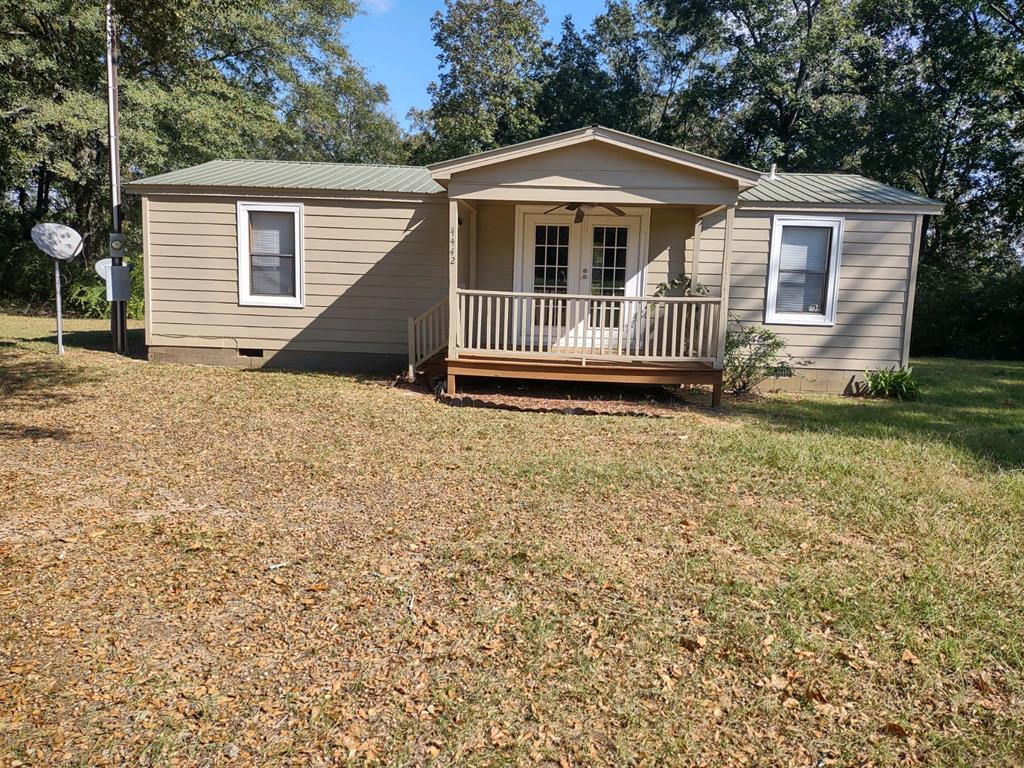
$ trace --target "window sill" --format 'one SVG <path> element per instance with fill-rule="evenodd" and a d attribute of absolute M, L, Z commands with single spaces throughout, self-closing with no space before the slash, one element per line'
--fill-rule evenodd
<path fill-rule="evenodd" d="M 304 303 L 301 299 L 293 297 L 246 297 L 239 299 L 238 305 L 242 306 L 276 308 L 304 308 Z"/>
<path fill-rule="evenodd" d="M 805 326 L 831 327 L 835 325 L 835 321 L 823 316 L 809 316 L 778 314 L 765 314 L 764 325 L 782 325 Z"/>

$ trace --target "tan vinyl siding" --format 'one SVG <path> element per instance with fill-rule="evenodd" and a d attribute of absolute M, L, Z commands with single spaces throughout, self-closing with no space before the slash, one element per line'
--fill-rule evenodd
<path fill-rule="evenodd" d="M 721 295 L 721 275 L 723 255 L 725 228 L 725 212 L 720 212 L 703 218 L 699 257 L 697 280 L 698 284 L 707 288 L 710 295 Z M 734 263 L 735 269 L 735 255 L 738 249 L 744 247 L 742 242 L 737 242 L 738 231 L 734 231 L 733 243 Z M 765 263 L 767 263 L 767 248 L 765 254 Z"/>
<path fill-rule="evenodd" d="M 308 199 L 304 202 L 304 308 L 238 306 L 236 199 L 228 197 L 148 195 L 146 199 L 148 343 L 163 346 L 205 346 L 336 353 L 406 354 L 408 315 L 421 312 L 444 296 L 447 285 L 446 204 L 431 202 L 393 203 Z"/>
<path fill-rule="evenodd" d="M 469 286 L 471 271 L 471 262 L 472 210 L 460 207 L 459 213 L 458 252 L 460 256 L 458 262 L 458 286 Z M 444 271 L 444 289 L 447 294 L 448 282 L 448 267 L 446 263 Z"/>
<path fill-rule="evenodd" d="M 775 324 L 768 326 L 788 339 L 790 353 L 813 361 L 814 369 L 855 370 L 900 364 L 902 360 L 903 329 L 915 219 L 914 215 L 849 213 L 838 211 L 816 211 L 811 215 L 840 216 L 846 220 L 842 246 L 836 322 L 834 326 L 799 326 Z M 764 319 L 771 229 L 773 213 L 768 211 L 744 211 L 741 207 L 735 219 L 729 313 L 743 323 L 762 323 Z M 724 214 L 706 217 L 701 242 L 700 266 L 702 282 L 718 293 L 724 235 Z"/>
<path fill-rule="evenodd" d="M 478 205 L 477 248 L 477 283 L 475 287 L 480 290 L 495 290 L 512 291 L 515 259 L 515 205 L 511 204 L 482 203 Z"/>
<path fill-rule="evenodd" d="M 735 200 L 738 193 L 737 181 L 707 171 L 683 167 L 665 160 L 606 144 L 593 142 L 527 155 L 453 174 L 449 189 L 449 196 L 469 199 L 532 202 L 573 202 L 582 198 L 592 202 L 610 202 L 623 204 L 668 203 L 715 204 Z"/>
<path fill-rule="evenodd" d="M 647 263 L 645 295 L 653 295 L 661 284 L 688 272 L 692 264 L 692 240 L 694 221 L 692 208 L 681 206 L 653 206 L 651 210 L 649 245 L 649 259 Z"/>

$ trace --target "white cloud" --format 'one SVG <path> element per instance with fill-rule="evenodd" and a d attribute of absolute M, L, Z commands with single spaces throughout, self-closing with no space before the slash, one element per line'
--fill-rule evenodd
<path fill-rule="evenodd" d="M 363 0 L 363 6 L 368 13 L 374 14 L 385 13 L 391 10 L 394 6 L 394 0 Z"/>

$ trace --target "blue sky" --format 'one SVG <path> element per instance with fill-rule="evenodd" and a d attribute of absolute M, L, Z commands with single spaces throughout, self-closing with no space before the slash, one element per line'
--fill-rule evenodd
<path fill-rule="evenodd" d="M 370 79 L 385 84 L 388 89 L 394 114 L 405 127 L 405 115 L 411 107 L 428 107 L 427 86 L 437 76 L 436 50 L 433 45 L 429 23 L 433 13 L 444 5 L 442 0 L 363 0 L 364 14 L 356 17 L 347 27 L 346 36 L 355 59 L 367 68 Z M 546 0 L 544 4 L 549 20 L 547 37 L 557 37 L 561 21 L 565 15 L 571 14 L 578 27 L 588 27 L 594 16 L 604 8 L 604 0 Z"/>

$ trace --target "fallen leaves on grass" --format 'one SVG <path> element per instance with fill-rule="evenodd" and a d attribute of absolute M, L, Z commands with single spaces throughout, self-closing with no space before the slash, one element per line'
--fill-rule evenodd
<path fill-rule="evenodd" d="M 941 764 L 950 753 L 974 763 L 1011 741 L 1020 711 L 1019 671 L 992 649 L 1013 642 L 993 625 L 978 629 L 951 609 L 943 620 L 974 640 L 961 674 L 895 657 L 891 639 L 903 630 L 924 659 L 938 658 L 943 647 L 915 634 L 921 617 L 888 610 L 901 594 L 873 586 L 881 604 L 860 603 L 881 568 L 915 556 L 910 550 L 853 530 L 834 497 L 889 498 L 891 474 L 914 476 L 896 457 L 884 465 L 851 465 L 878 471 L 850 488 L 795 478 L 791 457 L 811 449 L 770 429 L 665 403 L 615 401 L 606 410 L 658 412 L 658 420 L 451 408 L 408 392 L 351 378 L 126 363 L 99 353 L 71 352 L 63 363 L 41 362 L 42 351 L 0 349 L 12 397 L 1 402 L 0 472 L 0 605 L 5 606 L 0 648 L 0 765 L 292 765 L 381 764 L 714 765 Z M 831 439 L 804 462 L 817 472 L 835 448 Z M 928 499 L 930 488 L 911 487 L 903 495 Z M 999 622 L 1012 623 L 1015 608 L 1000 608 Z M 875 627 L 881 616 L 892 633 L 886 640 Z M 983 484 L 966 477 L 964 498 Z M 948 608 L 934 596 L 928 610 Z"/>

